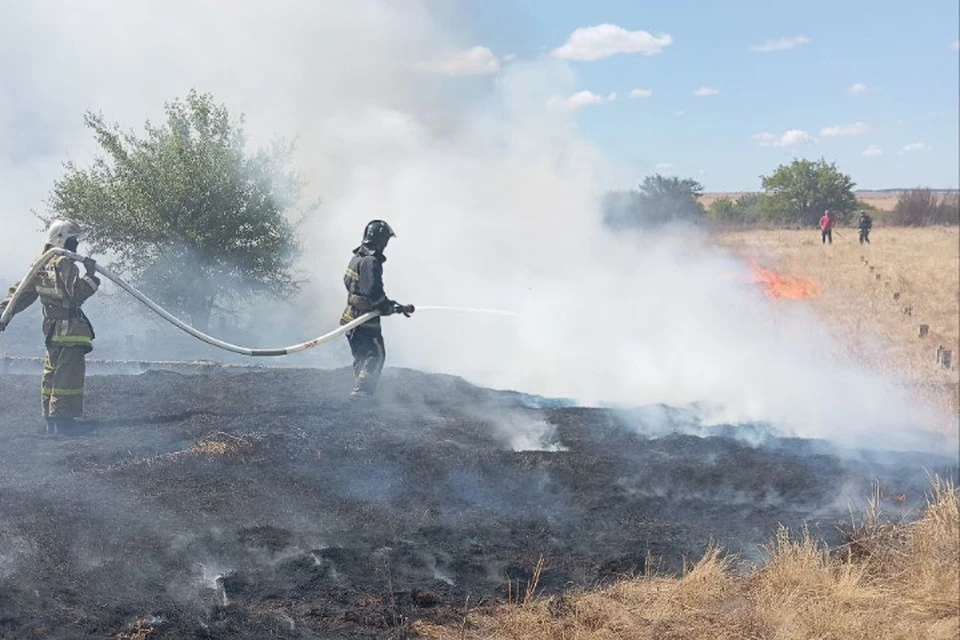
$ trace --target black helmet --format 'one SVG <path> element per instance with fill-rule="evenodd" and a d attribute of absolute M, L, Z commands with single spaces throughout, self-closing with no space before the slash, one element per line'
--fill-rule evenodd
<path fill-rule="evenodd" d="M 396 235 L 388 223 L 382 220 L 373 220 L 366 225 L 362 243 L 378 250 L 384 249 L 390 237 L 394 237 Z"/>

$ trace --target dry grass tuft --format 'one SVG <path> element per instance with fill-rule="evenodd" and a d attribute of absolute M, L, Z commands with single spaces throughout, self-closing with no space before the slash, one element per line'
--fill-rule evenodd
<path fill-rule="evenodd" d="M 254 438 L 247 436 L 236 436 L 223 432 L 215 432 L 195 442 L 186 452 L 191 453 L 196 453 L 219 457 L 244 457 L 254 451 Z"/>
<path fill-rule="evenodd" d="M 719 548 L 711 547 L 694 567 L 680 577 L 644 576 L 627 579 L 604 588 L 502 603 L 465 612 L 462 624 L 448 627 L 416 621 L 410 627 L 419 637 L 440 640 L 475 638 L 505 639 L 608 640 L 623 638 L 670 640 L 731 639 L 856 639 L 903 640 L 921 638 L 936 640 L 956 639 L 960 633 L 960 494 L 952 482 L 935 479 L 924 517 L 915 523 L 884 522 L 876 505 L 848 533 L 847 545 L 833 553 L 804 529 L 795 536 L 782 527 L 766 548 L 769 558 L 765 565 L 747 574 L 737 573 Z"/>
<path fill-rule="evenodd" d="M 149 625 L 147 621 L 137 616 L 129 632 L 121 632 L 114 635 L 115 640 L 148 640 L 155 631 L 153 627 Z"/>

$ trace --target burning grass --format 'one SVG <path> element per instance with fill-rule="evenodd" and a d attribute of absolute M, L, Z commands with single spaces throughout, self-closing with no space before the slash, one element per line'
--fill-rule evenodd
<path fill-rule="evenodd" d="M 751 263 L 776 264 L 776 287 L 792 291 L 792 284 L 815 282 L 814 295 L 797 296 L 807 300 L 851 359 L 878 371 L 908 380 L 916 394 L 929 403 L 944 408 L 946 433 L 957 434 L 956 416 L 960 411 L 960 372 L 955 361 L 949 370 L 938 365 L 935 354 L 938 345 L 960 353 L 960 230 L 956 227 L 901 228 L 879 226 L 872 232 L 870 245 L 858 245 L 856 229 L 844 228 L 836 231 L 833 245 L 822 246 L 818 230 L 751 230 L 717 234 L 715 241 Z M 919 325 L 928 325 L 930 334 L 919 337 Z M 755 273 L 754 278 L 759 284 L 771 279 Z M 771 298 L 771 287 L 764 285 Z"/>
<path fill-rule="evenodd" d="M 771 269 L 764 268 L 754 263 L 751 266 L 752 282 L 761 286 L 766 296 L 773 300 L 798 300 L 814 298 L 819 295 L 816 285 L 810 280 L 780 273 Z"/>
<path fill-rule="evenodd" d="M 569 593 L 561 597 L 540 597 L 499 604 L 467 612 L 461 625 L 445 627 L 416 622 L 413 627 L 422 639 L 449 640 L 460 638 L 532 638 L 604 640 L 623 637 L 668 639 L 763 638 L 781 639 L 864 638 L 887 640 L 920 638 L 954 640 L 960 633 L 960 493 L 953 483 L 935 480 L 924 516 L 917 523 L 886 522 L 875 506 L 846 532 L 847 544 L 833 552 L 803 529 L 796 535 L 782 527 L 765 549 L 769 560 L 758 569 L 742 574 L 733 567 L 733 560 L 714 547 L 680 577 L 648 576 L 629 578 L 602 589 Z"/>

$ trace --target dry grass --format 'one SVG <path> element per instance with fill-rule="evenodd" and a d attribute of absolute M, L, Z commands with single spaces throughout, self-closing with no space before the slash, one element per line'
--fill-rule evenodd
<path fill-rule="evenodd" d="M 957 364 L 960 347 L 960 233 L 956 227 L 904 228 L 879 227 L 871 235 L 872 244 L 860 247 L 855 229 L 840 229 L 832 245 L 822 247 L 818 231 L 758 230 L 721 233 L 715 241 L 736 253 L 781 271 L 813 281 L 822 295 L 805 303 L 813 306 L 850 357 L 870 367 L 911 381 L 927 399 L 952 410 L 950 420 L 955 432 L 957 411 L 960 407 Z M 954 364 L 949 371 L 936 363 L 936 349 L 940 345 L 952 350 Z M 929 325 L 929 336 L 918 337 L 920 323 Z"/>
<path fill-rule="evenodd" d="M 852 532 L 852 542 L 866 536 L 872 541 L 859 547 L 861 553 L 832 552 L 804 531 L 795 536 L 783 528 L 767 546 L 768 563 L 747 574 L 737 573 L 719 548 L 711 548 L 695 566 L 680 577 L 645 576 L 628 579 L 599 590 L 570 593 L 562 597 L 542 597 L 518 603 L 503 603 L 470 611 L 464 624 L 447 627 L 415 622 L 412 627 L 419 637 L 440 640 L 475 638 L 506 639 L 604 640 L 617 638 L 656 639 L 797 639 L 944 640 L 957 638 L 960 631 L 960 497 L 953 483 L 936 480 L 924 518 L 912 524 L 881 522 L 875 512 Z"/>
<path fill-rule="evenodd" d="M 130 631 L 117 633 L 113 636 L 115 640 L 149 640 L 150 637 L 156 630 L 151 626 L 143 618 L 137 617 L 134 622 Z"/>
<path fill-rule="evenodd" d="M 899 197 L 900 192 L 855 192 L 858 199 L 876 208 L 882 212 L 887 212 L 892 211 Z M 710 192 L 703 194 L 699 201 L 707 208 L 712 202 L 720 198 L 729 198 L 734 200 L 753 192 Z"/>

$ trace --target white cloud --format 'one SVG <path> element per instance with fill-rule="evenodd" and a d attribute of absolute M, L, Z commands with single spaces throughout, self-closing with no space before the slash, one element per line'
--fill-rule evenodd
<path fill-rule="evenodd" d="M 621 53 L 640 53 L 646 55 L 659 54 L 674 41 L 668 33 L 654 36 L 645 30 L 628 31 L 616 25 L 602 23 L 602 25 L 580 28 L 575 30 L 564 45 L 553 50 L 552 54 L 559 58 L 582 61 L 594 61 Z"/>
<path fill-rule="evenodd" d="M 905 153 L 917 151 L 926 151 L 930 149 L 928 145 L 922 142 L 915 142 L 904 145 L 901 150 L 901 153 Z"/>
<path fill-rule="evenodd" d="M 618 98 L 617 93 L 610 93 L 606 97 L 587 90 L 583 90 L 566 98 L 553 98 L 548 102 L 552 106 L 560 106 L 572 110 L 577 110 L 586 106 L 598 105 L 614 101 Z"/>
<path fill-rule="evenodd" d="M 655 169 L 659 171 L 668 171 L 674 168 L 674 164 L 666 162 L 662 162 L 655 165 Z"/>
<path fill-rule="evenodd" d="M 861 152 L 861 155 L 865 157 L 878 157 L 883 155 L 883 150 L 875 145 L 869 145 L 865 150 Z"/>
<path fill-rule="evenodd" d="M 717 95 L 721 92 L 718 89 L 709 87 L 701 87 L 694 91 L 694 95 L 698 97 L 703 97 Z"/>
<path fill-rule="evenodd" d="M 826 137 L 854 136 L 866 133 L 871 130 L 868 124 L 861 122 L 851 123 L 853 124 L 840 125 L 836 125 L 825 127 L 820 130 L 820 135 Z"/>
<path fill-rule="evenodd" d="M 507 54 L 501 57 L 501 61 L 504 62 L 509 62 L 513 61 L 517 59 L 517 55 L 512 53 L 511 54 Z"/>
<path fill-rule="evenodd" d="M 848 92 L 855 95 L 859 95 L 865 93 L 868 89 L 867 85 L 860 83 L 854 83 L 848 87 Z"/>
<path fill-rule="evenodd" d="M 681 117 L 685 115 L 685 110 L 683 110 L 682 109 L 674 112 L 674 116 Z"/>
<path fill-rule="evenodd" d="M 960 40 L 959 40 L 952 42 L 951 48 L 955 51 L 960 51 Z"/>
<path fill-rule="evenodd" d="M 653 91 L 646 89 L 641 89 L 637 88 L 639 89 L 634 89 L 629 92 L 629 97 L 634 98 L 648 98 L 653 95 Z"/>
<path fill-rule="evenodd" d="M 785 147 L 814 142 L 813 138 L 806 132 L 798 129 L 791 129 L 778 136 L 778 135 L 766 132 L 755 134 L 752 138 L 755 142 L 761 146 Z"/>
<path fill-rule="evenodd" d="M 424 63 L 420 66 L 425 70 L 442 75 L 453 76 L 489 75 L 498 73 L 500 69 L 500 62 L 490 49 L 479 45 L 469 49 L 449 53 L 440 60 Z"/>
<path fill-rule="evenodd" d="M 769 39 L 758 45 L 751 45 L 748 50 L 759 53 L 765 53 L 789 50 L 810 43 L 810 38 L 803 36 L 798 36 L 794 37 L 782 37 L 774 39 Z"/>

